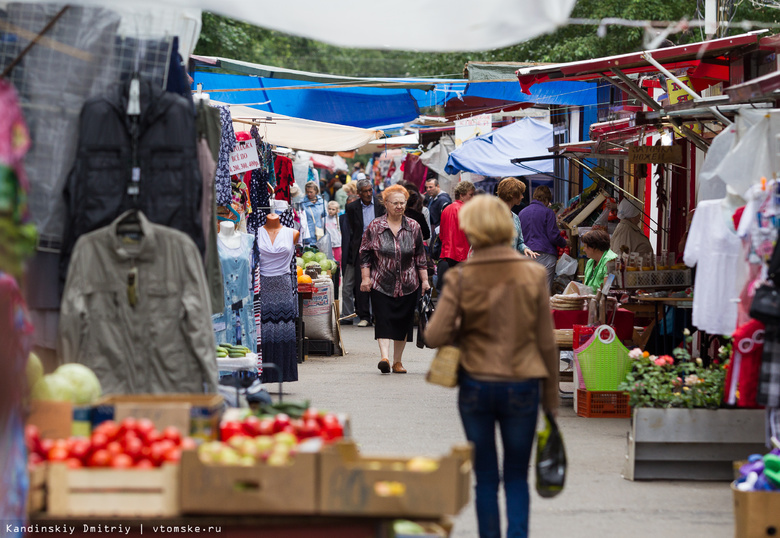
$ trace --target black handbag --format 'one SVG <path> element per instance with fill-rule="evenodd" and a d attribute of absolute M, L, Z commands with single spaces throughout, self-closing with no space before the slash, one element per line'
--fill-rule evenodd
<path fill-rule="evenodd" d="M 537 432 L 536 471 L 536 490 L 541 497 L 551 498 L 559 494 L 564 488 L 567 463 L 563 440 L 554 417 L 549 412 L 545 411 L 545 429 Z"/>
<path fill-rule="evenodd" d="M 776 287 L 770 282 L 764 282 L 755 289 L 755 293 L 751 302 L 749 314 L 751 318 L 755 319 L 764 323 L 777 323 L 780 319 L 780 293 Z"/>
<path fill-rule="evenodd" d="M 434 309 L 432 298 L 432 290 L 429 290 L 422 294 L 418 302 L 418 311 L 419 315 L 418 320 L 418 328 L 416 340 L 416 347 L 423 349 L 426 345 L 424 339 L 424 332 L 431 317 L 433 315 Z"/>

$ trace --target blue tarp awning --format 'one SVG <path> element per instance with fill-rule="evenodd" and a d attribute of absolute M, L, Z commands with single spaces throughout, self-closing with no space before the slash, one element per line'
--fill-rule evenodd
<path fill-rule="evenodd" d="M 410 94 L 412 90 L 356 87 L 342 88 L 330 88 L 326 85 L 297 80 L 271 79 L 253 76 L 233 75 L 194 72 L 194 85 L 202 83 L 204 92 L 208 92 L 212 99 L 231 104 L 239 104 L 292 117 L 364 128 L 370 128 L 379 125 L 414 121 L 419 115 L 419 108 L 416 99 Z M 222 89 L 235 91 L 213 91 Z"/>
<path fill-rule="evenodd" d="M 519 121 L 481 136 L 465 141 L 462 146 L 451 153 L 445 171 L 449 174 L 454 175 L 461 171 L 467 171 L 489 177 L 500 177 L 526 175 L 530 173 L 528 169 L 512 164 L 511 160 L 517 158 L 550 155 L 548 148 L 553 147 L 553 125 L 529 118 L 525 118 Z M 533 162 L 534 173 L 553 173 L 553 160 L 540 160 Z"/>

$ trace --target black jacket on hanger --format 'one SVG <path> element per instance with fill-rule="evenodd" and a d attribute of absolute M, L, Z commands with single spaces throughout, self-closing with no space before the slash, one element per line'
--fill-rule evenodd
<path fill-rule="evenodd" d="M 133 171 L 133 151 L 132 122 L 127 112 L 131 79 L 119 84 L 107 95 L 89 99 L 81 110 L 77 156 L 64 188 L 66 221 L 60 265 L 61 281 L 65 280 L 70 256 L 77 239 L 82 235 L 107 225 L 128 209 L 138 208 L 154 223 L 178 229 L 191 237 L 202 254 L 206 250 L 200 216 L 202 185 L 197 158 L 195 118 L 192 105 L 183 97 L 155 87 L 147 80 L 140 78 L 140 109 L 135 162 L 140 171 L 138 196 L 127 194 Z"/>

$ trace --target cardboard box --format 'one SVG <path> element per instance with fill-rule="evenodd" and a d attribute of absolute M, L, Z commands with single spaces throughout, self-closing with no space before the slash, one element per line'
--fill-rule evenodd
<path fill-rule="evenodd" d="M 30 408 L 30 413 L 25 423 L 35 425 L 40 431 L 41 438 L 54 439 L 63 439 L 71 436 L 73 427 L 73 405 L 69 402 L 46 401 L 32 400 Z"/>
<path fill-rule="evenodd" d="M 92 406 L 75 406 L 69 402 L 47 401 L 41 401 L 33 400 L 30 407 L 31 411 L 26 423 L 37 426 L 40 431 L 41 438 L 56 439 L 62 439 L 74 436 L 89 437 L 91 433 L 91 426 Z"/>
<path fill-rule="evenodd" d="M 317 482 L 319 453 L 299 453 L 294 456 L 290 466 L 276 467 L 261 463 L 254 466 L 214 465 L 201 463 L 196 451 L 185 451 L 182 455 L 181 509 L 184 514 L 231 514 L 235 515 L 262 514 L 315 514 L 317 509 Z"/>
<path fill-rule="evenodd" d="M 179 478 L 180 468 L 179 464 L 166 464 L 159 468 L 151 469 L 132 469 L 88 468 L 70 469 L 63 463 L 49 464 L 47 487 L 47 514 L 53 516 L 148 516 L 169 517 L 179 515 Z"/>
<path fill-rule="evenodd" d="M 213 394 L 136 394 L 132 395 L 110 395 L 103 398 L 94 405 L 91 422 L 96 425 L 106 420 L 114 420 L 118 422 L 127 417 L 147 418 L 153 421 L 159 431 L 168 426 L 174 426 L 185 435 L 200 439 L 208 440 L 217 439 L 219 430 L 219 422 L 224 406 L 224 400 L 221 395 Z"/>
<path fill-rule="evenodd" d="M 780 492 L 755 491 L 751 492 L 744 492 L 737 490 L 733 482 L 731 488 L 733 493 L 735 520 L 735 538 L 760 538 L 779 535 L 780 530 Z"/>
<path fill-rule="evenodd" d="M 430 472 L 411 471 L 407 469 L 407 462 L 412 458 L 376 457 L 361 456 L 354 442 L 344 441 L 324 449 L 320 456 L 320 513 L 330 515 L 365 515 L 389 517 L 422 518 L 438 518 L 445 515 L 456 515 L 469 502 L 471 467 L 471 448 L 467 446 L 454 446 L 449 455 L 434 459 L 438 467 Z"/>

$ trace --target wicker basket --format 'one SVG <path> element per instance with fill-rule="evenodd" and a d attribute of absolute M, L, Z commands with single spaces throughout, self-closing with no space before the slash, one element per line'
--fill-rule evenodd
<path fill-rule="evenodd" d="M 460 361 L 460 349 L 454 346 L 443 346 L 438 349 L 425 379 L 430 383 L 446 387 L 453 387 L 457 385 L 459 361 Z"/>

